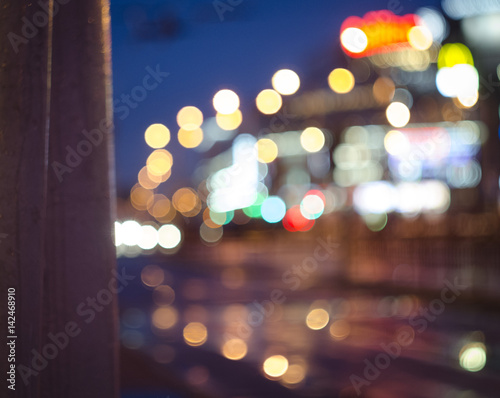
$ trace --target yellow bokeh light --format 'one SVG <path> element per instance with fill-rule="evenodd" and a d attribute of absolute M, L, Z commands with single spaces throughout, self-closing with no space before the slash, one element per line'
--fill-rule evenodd
<path fill-rule="evenodd" d="M 320 151 L 323 147 L 325 143 L 325 137 L 323 132 L 319 128 L 313 127 L 309 127 L 304 130 L 301 134 L 300 139 L 301 145 L 305 151 L 313 153 Z"/>
<path fill-rule="evenodd" d="M 342 340 L 348 337 L 351 331 L 351 329 L 350 325 L 347 321 L 343 320 L 338 320 L 334 322 L 333 322 L 329 330 L 331 337 L 336 340 Z"/>
<path fill-rule="evenodd" d="M 429 49 L 433 43 L 433 39 L 432 34 L 427 27 L 423 26 L 414 26 L 408 31 L 407 36 L 409 44 L 414 48 L 421 51 Z"/>
<path fill-rule="evenodd" d="M 344 94 L 350 92 L 353 88 L 355 84 L 355 80 L 353 74 L 349 70 L 341 68 L 337 68 L 330 73 L 328 77 L 328 83 L 331 89 L 335 92 L 340 94 Z"/>
<path fill-rule="evenodd" d="M 477 91 L 476 94 L 471 96 L 467 96 L 459 95 L 454 102 L 460 107 L 463 108 L 470 108 L 474 106 L 477 102 L 479 98 L 479 94 Z"/>
<path fill-rule="evenodd" d="M 242 121 L 242 114 L 239 109 L 234 112 L 230 114 L 226 114 L 216 113 L 216 122 L 218 126 L 224 130 L 230 131 L 237 129 L 241 125 Z"/>
<path fill-rule="evenodd" d="M 203 140 L 203 132 L 201 128 L 198 128 L 192 131 L 183 129 L 181 128 L 178 133 L 178 140 L 181 145 L 186 148 L 194 148 L 200 145 Z"/>
<path fill-rule="evenodd" d="M 149 201 L 153 196 L 153 192 L 137 184 L 131 189 L 130 199 L 132 206 L 138 210 L 147 210 L 147 205 Z"/>
<path fill-rule="evenodd" d="M 168 128 L 162 124 L 152 124 L 146 129 L 145 134 L 145 141 L 150 147 L 155 149 L 162 148 L 167 145 L 170 140 L 170 132 Z"/>
<path fill-rule="evenodd" d="M 263 369 L 266 375 L 272 378 L 278 378 L 284 375 L 288 368 L 288 359 L 281 355 L 275 355 L 270 357 L 265 360 L 263 365 Z"/>
<path fill-rule="evenodd" d="M 171 174 L 171 169 L 170 169 L 165 173 L 161 175 L 155 175 L 150 173 L 146 166 L 147 175 L 148 177 L 151 181 L 159 184 L 166 181 L 170 178 Z"/>
<path fill-rule="evenodd" d="M 487 359 L 485 347 L 483 343 L 469 343 L 464 346 L 460 352 L 459 356 L 460 366 L 468 371 L 473 372 L 477 372 L 484 368 Z"/>
<path fill-rule="evenodd" d="M 394 156 L 402 156 L 410 150 L 410 143 L 408 139 L 402 132 L 395 130 L 390 130 L 384 138 L 384 147 L 388 153 Z"/>
<path fill-rule="evenodd" d="M 162 149 L 157 149 L 151 153 L 147 160 L 146 164 L 147 166 L 147 170 L 150 175 L 158 176 L 162 176 L 168 172 L 171 168 L 173 164 L 173 158 L 170 152 L 166 150 Z"/>
<path fill-rule="evenodd" d="M 235 112 L 239 108 L 240 102 L 238 95 L 234 91 L 225 89 L 219 91 L 214 95 L 213 100 L 213 105 L 215 109 L 218 113 L 225 114 L 231 114 Z"/>
<path fill-rule="evenodd" d="M 348 51 L 352 53 L 361 53 L 367 48 L 368 44 L 368 39 L 366 34 L 362 30 L 358 28 L 351 27 L 346 29 L 341 33 L 340 40 L 343 47 Z"/>
<path fill-rule="evenodd" d="M 258 161 L 262 163 L 269 163 L 275 160 L 278 155 L 278 148 L 275 142 L 270 139 L 263 138 L 265 139 L 259 139 L 255 145 L 257 150 Z"/>
<path fill-rule="evenodd" d="M 309 328 L 313 330 L 319 330 L 323 328 L 328 324 L 329 320 L 329 315 L 327 311 L 323 309 L 319 308 L 318 309 L 314 309 L 308 313 L 306 320 L 306 323 Z"/>
<path fill-rule="evenodd" d="M 274 114 L 279 111 L 282 105 L 282 100 L 281 95 L 277 92 L 271 89 L 265 89 L 259 93 L 256 99 L 256 106 L 260 112 L 267 115 Z"/>
<path fill-rule="evenodd" d="M 400 102 L 393 102 L 387 107 L 386 112 L 386 116 L 389 123 L 393 126 L 398 128 L 403 127 L 409 122 L 410 118 L 410 111 L 408 107 L 404 104 Z"/>
<path fill-rule="evenodd" d="M 196 129 L 200 127 L 203 122 L 203 115 L 201 111 L 197 108 L 193 106 L 186 106 L 179 111 L 177 115 L 177 122 L 180 128 L 191 131 Z"/>
<path fill-rule="evenodd" d="M 153 325 L 158 329 L 164 330 L 172 328 L 176 324 L 178 320 L 178 314 L 176 309 L 172 307 L 160 307 L 153 312 L 152 321 Z"/>
<path fill-rule="evenodd" d="M 203 219 L 205 224 L 210 228 L 218 228 L 222 226 L 224 224 L 218 224 L 213 221 L 210 216 L 210 208 L 208 207 L 204 210 L 203 215 Z"/>
<path fill-rule="evenodd" d="M 169 208 L 168 212 L 164 215 L 160 216 L 159 215 L 155 216 L 156 220 L 161 223 L 163 224 L 170 223 L 175 217 L 177 213 L 177 212 L 173 206 L 169 202 Z M 156 215 L 156 211 L 161 211 L 161 208 L 158 210 L 153 207 L 153 211 L 154 211 Z M 160 206 L 164 206 L 162 205 L 164 204 L 160 205 Z"/>
<path fill-rule="evenodd" d="M 448 43 L 443 45 L 439 52 L 437 65 L 439 69 L 446 67 L 452 67 L 458 64 L 466 64 L 474 66 L 474 63 L 472 55 L 468 47 L 461 43 Z"/>
<path fill-rule="evenodd" d="M 287 383 L 288 384 L 297 384 L 301 382 L 305 377 L 306 373 L 306 371 L 305 367 L 301 364 L 293 364 L 288 367 L 288 369 L 286 372 L 283 376 L 283 382 Z"/>
<path fill-rule="evenodd" d="M 148 212 L 154 217 L 158 219 L 166 216 L 170 211 L 172 206 L 170 200 L 162 194 L 156 194 L 148 201 Z"/>
<path fill-rule="evenodd" d="M 199 322 L 192 322 L 184 327 L 183 334 L 184 340 L 188 345 L 193 346 L 201 346 L 206 342 L 207 338 L 207 331 L 206 326 Z"/>
<path fill-rule="evenodd" d="M 248 348 L 246 342 L 238 338 L 234 338 L 229 340 L 224 343 L 221 350 L 223 355 L 227 358 L 231 360 L 239 360 L 245 357 L 247 353 Z"/>
<path fill-rule="evenodd" d="M 181 188 L 176 191 L 172 197 L 172 203 L 175 209 L 184 215 L 188 217 L 193 217 L 199 213 L 201 209 L 201 202 L 196 191 L 190 188 Z"/>
<path fill-rule="evenodd" d="M 147 168 L 146 166 L 142 168 L 138 174 L 138 181 L 141 186 L 146 189 L 155 189 L 160 183 L 160 181 L 157 181 L 150 178 L 147 172 Z"/>
<path fill-rule="evenodd" d="M 299 89 L 300 85 L 300 80 L 298 75 L 293 71 L 288 69 L 284 69 L 276 72 L 272 78 L 272 85 L 274 89 L 279 93 L 283 95 L 291 95 L 295 93 Z"/>

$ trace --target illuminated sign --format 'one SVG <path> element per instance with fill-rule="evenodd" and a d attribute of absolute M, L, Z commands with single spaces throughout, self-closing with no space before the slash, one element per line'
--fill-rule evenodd
<path fill-rule="evenodd" d="M 481 167 L 476 158 L 482 144 L 487 140 L 487 129 L 482 123 L 471 121 L 462 121 L 454 124 L 450 123 L 439 123 L 435 125 L 415 125 L 411 127 L 389 131 L 384 138 L 384 146 L 389 156 L 388 164 L 391 174 L 395 180 L 412 181 L 419 180 L 423 178 L 433 178 L 446 181 L 449 186 L 457 188 L 474 187 L 479 183 L 481 175 Z"/>
<path fill-rule="evenodd" d="M 248 134 L 241 134 L 234 140 L 232 150 L 232 165 L 222 169 L 213 174 L 209 179 L 208 187 L 210 191 L 207 200 L 208 205 L 212 211 L 221 213 L 250 206 L 252 206 L 258 198 L 259 181 L 263 178 L 259 177 L 258 168 L 257 152 L 255 149 L 256 139 L 252 136 Z"/>
<path fill-rule="evenodd" d="M 458 64 L 466 64 L 474 66 L 473 58 L 471 53 L 468 47 L 461 43 L 449 43 L 444 45 L 440 50 L 437 63 L 438 69 L 445 67 L 452 67 Z"/>
<path fill-rule="evenodd" d="M 447 43 L 440 50 L 437 63 L 438 69 L 436 76 L 436 86 L 441 95 L 448 97 L 455 97 L 459 100 L 460 104 L 467 108 L 472 106 L 478 101 L 479 77 L 478 72 L 474 66 L 473 58 L 471 52 L 464 44 L 458 43 Z"/>
<path fill-rule="evenodd" d="M 422 24 L 419 17 L 414 14 L 408 14 L 403 16 L 399 16 L 387 10 L 375 11 L 365 14 L 363 18 L 352 16 L 346 19 L 341 26 L 341 33 L 340 38 L 342 47 L 345 53 L 354 58 L 358 58 L 380 53 L 402 50 L 412 48 L 419 50 L 425 50 L 429 48 L 432 43 L 432 35 L 428 29 Z"/>

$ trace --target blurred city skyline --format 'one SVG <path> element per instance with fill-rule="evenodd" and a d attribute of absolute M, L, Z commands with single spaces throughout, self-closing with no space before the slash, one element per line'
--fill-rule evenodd
<path fill-rule="evenodd" d="M 440 1 L 406 1 L 392 0 L 362 1 L 354 3 L 319 0 L 306 2 L 270 1 L 241 0 L 231 5 L 226 1 L 218 2 L 207 0 L 165 2 L 152 0 L 143 2 L 119 0 L 111 2 L 113 66 L 113 98 L 120 101 L 115 107 L 116 165 L 118 196 L 125 198 L 137 180 L 137 174 L 144 165 L 149 152 L 144 140 L 144 132 L 152 123 L 162 123 L 170 129 L 172 138 L 168 149 L 174 154 L 176 165 L 170 180 L 172 191 L 189 184 L 194 165 L 202 157 L 195 151 L 185 149 L 177 143 L 176 113 L 184 106 L 197 106 L 207 118 L 215 116 L 211 100 L 217 91 L 226 88 L 234 90 L 240 97 L 243 116 L 242 132 L 256 135 L 270 122 L 256 123 L 255 98 L 260 91 L 271 87 L 271 79 L 276 71 L 286 68 L 296 71 L 301 79 L 301 92 L 310 88 L 327 87 L 328 73 L 336 67 L 347 67 L 347 57 L 341 50 L 339 36 L 342 22 L 351 15 L 362 16 L 370 10 L 388 9 L 399 15 L 411 13 L 423 6 L 439 7 Z M 146 67 L 157 68 L 170 74 L 140 102 L 131 100 L 138 105 L 127 113 L 118 107 L 124 105 L 122 95 L 130 95 L 133 88 L 141 84 L 147 72 Z"/>

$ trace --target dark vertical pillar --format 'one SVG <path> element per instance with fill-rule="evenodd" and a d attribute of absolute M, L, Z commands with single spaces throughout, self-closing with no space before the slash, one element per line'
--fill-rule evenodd
<path fill-rule="evenodd" d="M 30 23 L 35 12 L 40 11 L 33 2 L 25 0 L 5 0 L 1 2 L 0 17 L 0 262 L 0 366 L 2 377 L 0 396 L 8 396 L 9 391 L 5 385 L 7 366 L 6 338 L 7 332 L 7 288 L 16 288 L 15 332 L 17 336 L 15 351 L 16 364 L 28 364 L 31 360 L 31 349 L 41 349 L 42 335 L 42 303 L 44 262 L 45 202 L 46 174 L 47 170 L 48 104 L 50 25 L 48 14 L 45 25 L 38 27 Z M 25 386 L 17 374 L 16 392 L 12 391 L 12 396 L 24 396 L 37 397 L 40 379 L 34 378 Z"/>
<path fill-rule="evenodd" d="M 46 375 L 42 379 L 42 397 L 59 398 L 113 397 L 117 395 L 116 299 L 110 285 L 115 264 L 115 254 L 112 239 L 112 206 L 114 171 L 110 165 L 113 154 L 111 127 L 112 120 L 109 9 L 107 0 L 65 0 L 54 17 L 52 47 L 52 80 L 51 85 L 47 219 L 46 261 L 47 267 L 45 286 L 48 293 L 44 302 L 45 335 L 62 332 L 77 325 L 79 333 L 48 367 Z M 88 300 L 98 300 L 94 308 Z"/>
<path fill-rule="evenodd" d="M 114 248 L 111 237 L 114 199 L 113 154 L 111 127 L 111 81 L 109 15 L 108 2 L 104 0 L 55 0 L 35 2 L 19 0 L 3 0 L 0 9 L 0 260 L 0 370 L 6 375 L 6 288 L 16 287 L 17 308 L 16 325 L 17 330 L 16 365 L 24 365 L 25 384 L 18 368 L 15 397 L 118 397 L 116 298 L 113 290 Z M 88 298 L 107 303 L 89 312 Z M 41 355 L 35 370 L 33 366 L 34 350 Z M 9 396 L 2 382 L 0 396 Z M 59 335 L 59 348 L 52 339 Z M 49 19 L 44 24 L 42 13 Z"/>

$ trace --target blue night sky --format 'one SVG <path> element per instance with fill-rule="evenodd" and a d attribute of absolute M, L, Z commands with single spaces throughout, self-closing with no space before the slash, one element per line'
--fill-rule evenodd
<path fill-rule="evenodd" d="M 303 85 L 313 79 L 319 65 L 333 69 L 346 61 L 339 56 L 339 31 L 342 21 L 350 15 L 361 16 L 368 11 L 389 8 L 401 15 L 415 11 L 419 6 L 430 5 L 439 6 L 439 1 L 397 0 L 380 0 L 344 2 L 329 0 L 243 0 L 230 11 L 225 12 L 221 21 L 212 0 L 145 0 L 141 1 L 123 0 L 111 0 L 114 99 L 119 100 L 122 94 L 130 95 L 135 86 L 141 85 L 146 73 L 146 67 L 157 68 L 170 74 L 122 120 L 123 113 L 115 112 L 117 181 L 118 195 L 125 196 L 137 179 L 137 173 L 143 167 L 150 152 L 143 138 L 144 131 L 152 123 L 164 123 L 170 130 L 173 138 L 166 148 L 175 156 L 172 177 L 169 181 L 173 188 L 190 183 L 189 178 L 199 157 L 197 152 L 180 147 L 176 139 L 177 130 L 176 115 L 179 109 L 187 105 L 193 105 L 201 109 L 206 118 L 214 115 L 211 101 L 214 94 L 221 88 L 231 88 L 239 94 L 244 119 L 247 112 L 254 112 L 254 99 L 260 90 L 271 87 L 270 79 L 275 71 L 284 67 L 291 68 L 299 74 Z M 237 4 L 237 0 L 221 0 L 218 4 Z"/>

